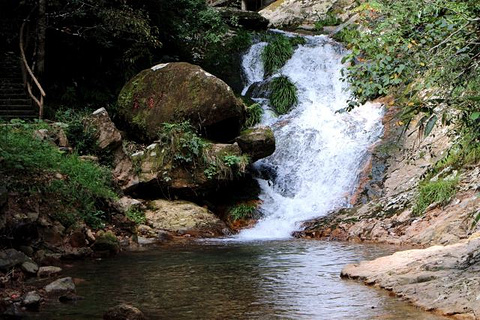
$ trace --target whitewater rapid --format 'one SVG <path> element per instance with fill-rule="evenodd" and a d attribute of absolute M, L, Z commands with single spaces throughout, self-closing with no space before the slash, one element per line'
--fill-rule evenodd
<path fill-rule="evenodd" d="M 262 191 L 260 197 L 262 202 L 260 210 L 264 217 L 253 228 L 242 231 L 236 238 L 241 240 L 290 238 L 293 231 L 298 230 L 302 221 L 324 215 L 333 210 L 349 206 L 349 200 L 357 184 L 359 173 L 368 157 L 368 150 L 379 138 L 383 129 L 381 121 L 383 111 L 380 105 L 368 103 L 349 112 L 336 112 L 345 108 L 350 94 L 347 84 L 341 80 L 342 58 L 346 52 L 342 46 L 325 36 L 308 36 L 306 44 L 298 47 L 292 57 L 278 73 L 272 76 L 286 75 L 294 82 L 298 90 L 298 105 L 287 114 L 279 117 L 275 116 L 271 110 L 268 99 L 253 99 L 260 103 L 265 110 L 261 125 L 267 125 L 273 128 L 276 141 L 276 150 L 274 154 L 255 163 L 257 170 L 270 173 L 263 179 L 258 179 Z M 242 65 L 246 79 L 245 95 L 250 85 L 265 79 L 261 53 L 266 43 L 261 42 L 253 45 L 244 56 Z"/>

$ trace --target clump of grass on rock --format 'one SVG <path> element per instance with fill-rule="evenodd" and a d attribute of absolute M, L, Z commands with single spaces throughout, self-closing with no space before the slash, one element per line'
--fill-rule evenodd
<path fill-rule="evenodd" d="M 282 115 L 288 113 L 292 107 L 294 107 L 298 102 L 297 89 L 296 87 L 287 76 L 280 76 L 273 79 L 270 85 L 271 89 L 270 101 L 273 107 L 278 114 Z"/>

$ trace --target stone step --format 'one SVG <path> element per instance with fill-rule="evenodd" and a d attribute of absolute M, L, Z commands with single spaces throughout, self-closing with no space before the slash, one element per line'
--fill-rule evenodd
<path fill-rule="evenodd" d="M 5 110 L 3 111 L 11 110 L 15 111 L 15 110 L 19 111 L 22 110 L 27 111 L 34 110 L 33 106 L 30 104 L 28 105 L 6 105 L 0 106 L 0 110 Z"/>
<path fill-rule="evenodd" d="M 28 110 L 1 110 L 0 108 L 0 118 L 9 118 L 28 117 L 34 117 L 39 115 L 33 110 L 26 111 Z"/>
<path fill-rule="evenodd" d="M 0 99 L 0 106 L 16 106 L 31 105 L 31 101 L 28 99 Z"/>
<path fill-rule="evenodd" d="M 22 91 L 23 92 L 13 93 L 8 93 L 0 92 L 0 100 L 7 99 L 29 99 L 26 93 Z"/>

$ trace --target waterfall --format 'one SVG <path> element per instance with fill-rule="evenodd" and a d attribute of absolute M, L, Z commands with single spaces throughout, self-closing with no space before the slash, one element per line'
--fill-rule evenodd
<path fill-rule="evenodd" d="M 263 218 L 253 228 L 244 230 L 236 237 L 240 239 L 278 239 L 291 237 L 291 233 L 299 228 L 302 221 L 324 215 L 333 210 L 348 206 L 350 197 L 355 189 L 360 171 L 368 156 L 368 150 L 378 139 L 383 129 L 381 122 L 383 111 L 379 105 L 368 103 L 349 112 L 336 112 L 346 107 L 346 102 L 350 95 L 347 84 L 341 80 L 342 58 L 346 51 L 342 46 L 325 36 L 308 36 L 306 44 L 298 47 L 291 58 L 275 77 L 280 74 L 288 76 L 295 84 L 298 90 L 298 105 L 287 114 L 279 117 L 273 116 L 267 99 L 253 99 L 261 103 L 265 111 L 261 124 L 272 126 L 276 140 L 276 150 L 274 154 L 255 163 L 256 168 L 261 172 L 268 172 L 266 179 L 258 179 L 262 190 L 260 195 Z M 243 57 L 243 66 L 247 85 L 243 93 L 254 83 L 264 79 L 261 55 L 265 43 L 256 43 Z"/>

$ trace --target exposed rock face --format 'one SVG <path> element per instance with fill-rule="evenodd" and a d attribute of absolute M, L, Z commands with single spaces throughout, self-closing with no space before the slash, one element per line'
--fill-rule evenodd
<path fill-rule="evenodd" d="M 226 225 L 207 209 L 199 206 L 191 202 L 185 201 L 178 201 L 156 200 L 148 204 L 149 209 L 145 214 L 147 220 L 146 224 L 156 231 L 164 230 L 169 231 L 176 232 L 180 234 L 187 234 L 203 236 L 214 236 L 223 235 L 227 229 Z"/>
<path fill-rule="evenodd" d="M 121 304 L 111 308 L 104 314 L 103 319 L 106 320 L 145 320 L 147 319 L 141 311 L 137 308 L 127 304 Z"/>
<path fill-rule="evenodd" d="M 62 278 L 55 281 L 49 284 L 44 288 L 47 294 L 58 294 L 58 295 L 76 291 L 75 290 L 75 285 L 72 278 L 70 277 L 65 277 L 67 278 Z"/>
<path fill-rule="evenodd" d="M 270 26 L 275 27 L 284 27 L 295 26 L 306 23 L 314 23 L 322 17 L 325 17 L 326 13 L 332 8 L 337 1 L 335 0 L 277 0 L 259 12 L 261 15 L 270 21 Z"/>
<path fill-rule="evenodd" d="M 0 251 L 0 270 L 3 271 L 8 271 L 13 267 L 20 265 L 27 261 L 29 261 L 29 259 L 25 254 L 14 249 L 5 249 L 7 250 Z"/>
<path fill-rule="evenodd" d="M 275 152 L 275 140 L 273 132 L 271 128 L 267 127 L 258 127 L 256 128 L 250 129 L 242 132 L 240 136 L 236 138 L 236 141 L 244 153 L 248 154 L 252 161 L 253 162 L 262 158 L 267 157 Z"/>
<path fill-rule="evenodd" d="M 100 108 L 92 113 L 85 121 L 86 125 L 94 129 L 94 137 L 96 138 L 98 147 L 102 149 L 106 149 L 113 150 L 121 146 L 122 141 L 122 137 L 120 132 L 111 120 L 105 108 Z"/>
<path fill-rule="evenodd" d="M 300 236 L 343 240 L 384 242 L 398 244 L 430 245 L 435 244 L 450 244 L 469 237 L 475 230 L 474 218 L 480 213 L 480 199 L 477 195 L 479 188 L 478 177 L 480 173 L 480 168 L 465 169 L 458 177 L 459 183 L 457 195 L 445 207 L 435 203 L 428 207 L 422 216 L 416 216 L 412 211 L 416 198 L 418 184 L 431 166 L 444 156 L 451 144 L 448 134 L 450 128 L 437 125 L 428 137 L 419 137 L 415 123 L 419 118 L 414 119 L 409 131 L 402 135 L 402 127 L 398 125 L 399 119 L 395 117 L 396 110 L 391 109 L 387 114 L 384 122 L 385 132 L 382 142 L 374 150 L 371 163 L 365 170 L 365 176 L 370 179 L 362 183 L 357 194 L 351 201 L 358 204 L 355 208 L 341 210 L 331 215 L 310 221 L 305 224 L 305 231 L 296 234 Z"/>
<path fill-rule="evenodd" d="M 480 295 L 480 239 L 477 234 L 467 241 L 447 246 L 435 246 L 425 249 L 402 251 L 386 257 L 382 257 L 372 261 L 353 265 L 347 265 L 342 271 L 342 277 L 364 280 L 366 284 L 373 284 L 392 291 L 397 295 L 407 299 L 427 310 L 434 311 L 460 319 L 479 319 L 480 311 L 480 305 L 477 300 Z"/>
<path fill-rule="evenodd" d="M 162 123 L 177 123 L 183 120 L 188 120 L 192 125 L 200 130 L 205 136 L 218 141 L 227 141 L 237 136 L 243 123 L 245 110 L 242 102 L 236 98 L 230 87 L 221 80 L 208 73 L 198 66 L 183 62 L 161 64 L 142 71 L 125 85 L 118 98 L 119 112 L 130 126 L 143 138 L 150 141 L 155 140 Z"/>
<path fill-rule="evenodd" d="M 218 8 L 217 10 L 220 14 L 226 23 L 234 27 L 242 26 L 244 29 L 253 30 L 266 30 L 269 24 L 269 21 L 258 13 L 253 11 L 244 11 L 234 8 Z"/>

